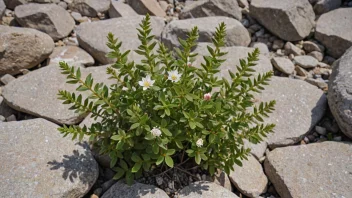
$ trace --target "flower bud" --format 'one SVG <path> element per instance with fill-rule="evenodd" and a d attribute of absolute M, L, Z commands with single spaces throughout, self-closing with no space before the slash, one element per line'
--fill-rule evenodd
<path fill-rule="evenodd" d="M 211 93 L 208 93 L 204 94 L 204 100 L 209 101 L 211 98 Z"/>

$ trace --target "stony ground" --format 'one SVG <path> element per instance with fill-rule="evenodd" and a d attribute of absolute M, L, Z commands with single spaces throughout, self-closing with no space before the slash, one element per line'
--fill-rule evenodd
<path fill-rule="evenodd" d="M 136 197 L 208 197 L 331 198 L 348 198 L 352 196 L 352 0 L 230 0 L 185 1 L 169 0 L 128 0 L 124 1 L 106 0 L 0 0 L 0 130 L 0 197 L 89 197 L 93 198 Z M 245 143 L 252 151 L 248 161 L 243 161 L 243 167 L 238 167 L 229 175 L 219 171 L 213 178 L 198 170 L 191 170 L 186 173 L 178 171 L 142 178 L 131 187 L 126 186 L 123 182 L 111 180 L 115 172 L 109 168 L 109 157 L 99 155 L 86 144 L 73 142 L 68 138 L 63 138 L 56 129 L 60 124 L 79 124 L 88 126 L 94 122 L 88 115 L 73 113 L 57 99 L 57 90 L 64 89 L 72 91 L 76 88 L 65 83 L 65 77 L 60 74 L 58 62 L 63 61 L 82 67 L 82 76 L 92 73 L 97 81 L 108 83 L 105 67 L 114 61 L 104 55 L 110 50 L 105 46 L 107 32 L 113 32 L 123 43 L 123 49 L 134 49 L 139 45 L 136 28 L 146 13 L 152 14 L 153 35 L 171 49 L 178 46 L 177 37 L 184 38 L 192 26 L 198 26 L 200 33 L 199 44 L 195 51 L 201 55 L 206 55 L 206 48 L 218 23 L 225 22 L 227 26 L 226 50 L 228 54 L 219 75 L 229 78 L 227 70 L 236 71 L 236 64 L 256 47 L 262 51 L 255 71 L 259 73 L 274 70 L 275 76 L 264 92 L 256 96 L 258 101 L 277 100 L 276 110 L 267 121 L 277 124 L 275 131 L 262 143 L 256 145 Z M 142 58 L 132 53 L 129 58 L 138 62 Z M 197 67 L 203 61 L 200 57 L 192 64 Z"/>

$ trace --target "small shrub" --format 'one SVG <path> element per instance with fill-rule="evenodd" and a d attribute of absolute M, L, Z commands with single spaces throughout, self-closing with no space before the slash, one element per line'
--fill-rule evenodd
<path fill-rule="evenodd" d="M 275 101 L 265 102 L 255 107 L 253 93 L 262 91 L 273 74 L 270 72 L 254 76 L 254 67 L 259 55 L 258 48 L 248 55 L 247 60 L 241 60 L 236 73 L 229 72 L 232 81 L 216 77 L 224 60 L 220 58 L 227 53 L 221 50 L 226 34 L 226 26 L 222 22 L 217 28 L 212 41 L 215 47 L 207 46 L 210 56 L 204 56 L 204 62 L 199 69 L 191 65 L 197 55 L 190 50 L 197 45 L 198 30 L 195 26 L 188 35 L 187 40 L 179 39 L 181 49 L 175 48 L 175 54 L 170 53 L 164 45 L 156 42 L 151 34 L 150 18 L 148 14 L 141 22 L 138 36 L 141 44 L 135 52 L 144 57 L 141 64 L 136 64 L 128 61 L 127 57 L 130 51 L 120 51 L 121 43 L 110 32 L 107 45 L 112 51 L 106 56 L 116 59 L 116 63 L 107 68 L 107 72 L 117 83 L 110 86 L 94 82 L 91 74 L 82 80 L 80 70 L 61 62 L 60 66 L 63 74 L 67 75 L 67 83 L 78 84 L 77 91 L 82 92 L 88 91 L 91 95 L 84 99 L 82 95 L 59 90 L 59 99 L 64 100 L 63 104 L 72 104 L 71 108 L 77 112 L 91 113 L 92 118 L 96 119 L 96 123 L 89 127 L 69 126 L 60 127 L 59 131 L 66 136 L 70 134 L 75 138 L 82 139 L 84 135 L 89 136 L 91 141 L 99 148 L 102 154 L 108 154 L 111 158 L 111 167 L 117 172 L 114 178 L 118 179 L 125 176 L 127 182 L 131 184 L 135 178 L 141 177 L 143 171 L 148 171 L 164 163 L 171 168 L 183 163 L 187 160 L 193 160 L 202 168 L 208 170 L 212 175 L 218 168 L 229 174 L 235 164 L 242 165 L 241 160 L 245 159 L 251 150 L 243 148 L 244 138 L 254 143 L 259 143 L 274 128 L 274 124 L 263 124 L 263 118 L 273 111 Z M 154 50 L 158 43 L 158 50 Z"/>

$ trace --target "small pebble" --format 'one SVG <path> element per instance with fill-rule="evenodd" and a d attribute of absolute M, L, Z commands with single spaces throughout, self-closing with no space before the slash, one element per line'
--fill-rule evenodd
<path fill-rule="evenodd" d="M 327 134 L 327 130 L 323 127 L 319 126 L 315 126 L 315 131 L 321 135 L 326 135 Z"/>
<path fill-rule="evenodd" d="M 304 137 L 305 144 L 306 142 L 308 144 L 310 142 L 308 137 Z"/>
<path fill-rule="evenodd" d="M 7 122 L 16 121 L 17 121 L 17 120 L 16 116 L 12 114 L 11 116 L 10 114 L 10 116 L 6 118 Z"/>
<path fill-rule="evenodd" d="M 342 137 L 341 136 L 337 136 L 332 139 L 335 141 L 341 141 L 342 139 Z"/>

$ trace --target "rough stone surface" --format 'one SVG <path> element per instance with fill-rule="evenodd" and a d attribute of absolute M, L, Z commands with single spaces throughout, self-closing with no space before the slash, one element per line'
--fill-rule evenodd
<path fill-rule="evenodd" d="M 325 51 L 325 47 L 322 45 L 321 45 L 316 42 L 310 41 L 304 41 L 303 43 L 303 47 L 306 52 L 309 53 L 313 51 L 323 52 L 322 53 Z"/>
<path fill-rule="evenodd" d="M 8 117 L 14 114 L 16 114 L 16 111 L 15 111 L 6 104 L 2 96 L 0 96 L 0 115 L 4 117 Z"/>
<path fill-rule="evenodd" d="M 94 60 L 92 56 L 91 56 L 81 48 L 74 46 L 65 46 L 61 47 L 55 47 L 53 52 L 50 56 L 49 59 L 49 64 L 56 63 L 63 61 L 71 65 L 74 64 L 76 67 L 79 64 L 87 66 L 90 66 L 94 64 Z"/>
<path fill-rule="evenodd" d="M 320 52 L 316 51 L 313 51 L 307 54 L 307 55 L 312 57 L 316 59 L 316 60 L 320 62 L 321 61 L 323 60 L 324 56 L 324 54 Z"/>
<path fill-rule="evenodd" d="M 111 18 L 126 17 L 130 17 L 137 16 L 139 15 L 133 10 L 131 6 L 120 1 L 111 1 L 111 5 L 108 11 L 110 19 Z"/>
<path fill-rule="evenodd" d="M 296 56 L 303 55 L 304 55 L 304 51 L 302 50 L 301 49 L 290 42 L 287 42 L 284 47 L 285 51 L 285 54 L 288 55 L 292 54 Z"/>
<path fill-rule="evenodd" d="M 295 67 L 291 60 L 290 60 L 286 58 L 278 57 L 274 57 L 271 61 L 274 67 L 280 71 L 284 73 L 290 75 L 288 74 L 292 74 L 294 70 L 294 66 Z"/>
<path fill-rule="evenodd" d="M 310 32 L 314 25 L 315 15 L 312 7 L 307 0 L 294 0 L 296 1 L 288 0 L 252 0 L 250 7 L 250 12 L 256 20 L 274 34 L 284 40 L 289 41 L 295 41 L 300 40 L 308 36 Z"/>
<path fill-rule="evenodd" d="M 348 48 L 352 46 L 352 27 L 351 23 L 352 19 L 352 8 L 341 8 L 334 10 L 324 14 L 318 19 L 315 34 L 315 38 L 323 44 L 327 49 L 327 53 L 333 57 L 338 58 L 343 55 Z"/>
<path fill-rule="evenodd" d="M 110 7 L 110 0 L 73 0 L 72 3 L 69 4 L 69 9 L 80 13 L 84 16 L 92 17 L 96 17 L 98 14 L 99 13 L 103 13 L 107 12 Z"/>
<path fill-rule="evenodd" d="M 136 197 L 143 198 L 160 198 L 169 198 L 169 196 L 162 190 L 154 186 L 139 183 L 135 183 L 131 186 L 129 186 L 122 181 L 120 181 L 116 183 L 111 187 L 110 187 L 108 191 L 103 194 L 102 198 L 132 198 Z"/>
<path fill-rule="evenodd" d="M 286 148 L 278 148 L 269 153 L 264 163 L 265 171 L 268 177 L 281 197 L 289 198 L 300 197 L 309 197 L 334 198 L 351 197 L 352 193 L 352 179 L 351 175 L 352 169 L 352 159 L 351 155 L 352 151 L 352 144 L 345 142 L 324 142 L 322 143 L 316 143 L 305 145 L 285 147 Z"/>
<path fill-rule="evenodd" d="M 83 120 L 86 114 L 78 114 L 73 111 L 68 109 L 71 106 L 62 104 L 62 101 L 57 99 L 58 90 L 75 91 L 76 87 L 77 86 L 66 83 L 66 76 L 62 74 L 58 65 L 54 64 L 36 70 L 18 78 L 7 85 L 5 87 L 3 91 L 3 96 L 7 104 L 11 107 L 15 109 L 35 116 L 44 118 L 59 124 L 76 124 Z M 82 68 L 81 67 L 82 77 L 83 78 L 91 72 L 95 81 L 96 82 L 103 82 L 108 83 L 113 81 L 107 80 L 108 76 L 106 73 L 106 67 L 102 66 L 98 67 L 90 67 L 86 69 Z M 83 93 L 83 99 L 86 95 Z"/>
<path fill-rule="evenodd" d="M 339 8 L 342 2 L 341 0 L 319 0 L 314 6 L 314 10 L 317 15 L 320 15 L 335 9 Z"/>
<path fill-rule="evenodd" d="M 209 182 L 195 182 L 184 188 L 179 192 L 179 194 L 178 198 L 200 198 L 198 197 L 207 198 L 221 197 L 232 198 L 238 198 L 238 196 L 225 188 L 217 184 Z"/>
<path fill-rule="evenodd" d="M 5 85 L 16 79 L 16 78 L 9 74 L 6 74 L 0 78 L 0 81 Z"/>
<path fill-rule="evenodd" d="M 235 19 L 226 17 L 207 17 L 205 24 L 204 18 L 199 18 L 173 21 L 167 25 L 163 31 L 162 35 L 162 39 L 163 43 L 170 48 L 177 46 L 181 46 L 179 44 L 178 37 L 185 39 L 187 38 L 187 34 L 191 29 L 192 27 L 197 26 L 199 31 L 199 37 L 198 42 L 211 42 L 212 35 L 215 33 L 216 27 L 218 27 L 219 23 L 224 22 L 227 27 L 227 35 L 225 41 L 225 46 L 248 46 L 251 40 L 249 34 L 247 30 L 240 22 Z"/>
<path fill-rule="evenodd" d="M 69 35 L 73 29 L 75 24 L 74 20 L 67 11 L 60 6 L 53 4 L 40 4 L 33 3 L 24 5 L 17 6 L 15 10 L 15 16 L 16 20 L 21 26 L 39 30 L 46 33 L 51 36 L 54 40 L 58 40 L 65 37 Z"/>
<path fill-rule="evenodd" d="M 44 60 L 50 55 L 54 48 L 54 43 L 51 37 L 46 34 L 33 29 L 25 28 L 12 27 L 4 26 L 0 25 L 0 56 L 1 54 L 0 63 L 0 74 L 19 74 L 21 69 L 26 69 L 31 68 L 37 65 Z"/>
<path fill-rule="evenodd" d="M 234 171 L 231 171 L 229 177 L 231 181 L 239 191 L 243 193 L 245 195 L 251 197 L 258 197 L 258 196 L 266 191 L 268 180 L 264 173 L 261 165 L 257 160 L 256 158 L 251 155 L 249 155 L 247 160 L 243 160 L 242 162 L 243 166 L 241 167 L 237 165 L 234 166 Z"/>
<path fill-rule="evenodd" d="M 280 77 L 273 77 L 268 86 L 265 86 L 265 90 L 255 98 L 260 102 L 265 102 L 273 100 L 276 100 L 275 110 L 269 117 L 264 120 L 269 123 L 273 123 L 277 125 L 274 129 L 274 133 L 269 134 L 267 138 L 268 146 L 272 148 L 290 145 L 300 141 L 317 123 L 321 119 L 325 112 L 327 103 L 326 97 L 323 92 L 315 86 L 311 85 L 304 81 L 291 79 Z"/>
<path fill-rule="evenodd" d="M 2 197 L 54 197 L 58 198 L 65 197 L 82 197 L 88 192 L 95 182 L 98 177 L 99 171 L 98 166 L 90 152 L 88 145 L 83 143 L 79 144 L 72 141 L 70 137 L 63 138 L 57 129 L 59 126 L 43 119 L 32 119 L 32 120 L 4 123 L 0 123 L 0 141 L 1 151 L 0 158 L 1 162 L 0 175 L 0 192 Z"/>
<path fill-rule="evenodd" d="M 329 104 L 330 109 L 343 133 L 347 135 L 348 137 L 352 138 L 352 107 L 351 109 L 352 103 L 352 82 L 351 78 L 352 70 L 352 46 L 341 58 L 340 60 L 335 62 L 330 78 L 328 98 Z"/>
<path fill-rule="evenodd" d="M 318 60 L 314 58 L 311 56 L 297 56 L 293 58 L 295 59 L 294 60 L 295 64 L 296 64 L 302 67 L 303 68 L 308 69 L 316 67 L 318 64 Z"/>
<path fill-rule="evenodd" d="M 263 43 L 257 42 L 254 43 L 250 45 L 252 46 L 250 47 L 257 48 L 260 50 L 261 54 L 265 55 L 269 57 L 269 55 L 270 53 L 267 45 Z"/>
<path fill-rule="evenodd" d="M 0 19 L 2 17 L 5 12 L 6 8 L 6 6 L 3 0 L 0 0 Z"/>
<path fill-rule="evenodd" d="M 111 63 L 115 61 L 106 57 L 106 54 L 111 51 L 106 45 L 108 32 L 112 32 L 122 43 L 121 50 L 133 50 L 137 49 L 140 44 L 137 36 L 138 32 L 136 29 L 143 18 L 143 16 L 138 16 L 134 17 L 123 17 L 117 18 L 101 21 L 89 23 L 84 23 L 79 26 L 76 30 L 78 40 L 80 46 L 84 49 L 102 64 Z M 164 26 L 164 20 L 159 17 L 151 17 L 151 25 L 153 29 L 152 34 L 156 35 L 156 39 L 159 39 Z M 136 54 L 137 53 L 131 51 L 129 58 L 136 61 L 140 60 L 140 55 Z"/>
<path fill-rule="evenodd" d="M 236 19 L 241 20 L 242 16 L 240 9 L 236 0 L 232 1 L 226 0 L 212 0 L 206 1 L 202 0 L 204 1 L 196 1 L 191 4 L 187 5 L 183 11 L 181 12 L 180 17 L 181 19 L 192 18 L 196 18 L 214 16 L 222 16 L 231 17 Z"/>
<path fill-rule="evenodd" d="M 267 148 L 267 144 L 266 140 L 265 140 L 261 142 L 256 144 L 252 143 L 245 139 L 244 142 L 244 146 L 245 148 L 249 148 L 251 149 L 250 153 L 258 160 L 263 157 L 265 152 Z"/>
<path fill-rule="evenodd" d="M 138 14 L 143 15 L 149 14 L 152 16 L 157 16 L 162 17 L 166 16 L 166 12 L 162 9 L 160 5 L 157 1 L 158 0 L 127 0 L 127 2 Z"/>
<path fill-rule="evenodd" d="M 7 8 L 12 10 L 15 9 L 16 6 L 25 4 L 29 2 L 29 0 L 4 0 L 4 2 Z"/>
<path fill-rule="evenodd" d="M 215 183 L 229 190 L 229 191 L 233 191 L 233 188 L 230 180 L 228 176 L 225 172 L 217 170 L 219 171 L 215 172 L 214 177 L 215 175 L 214 183 Z"/>

